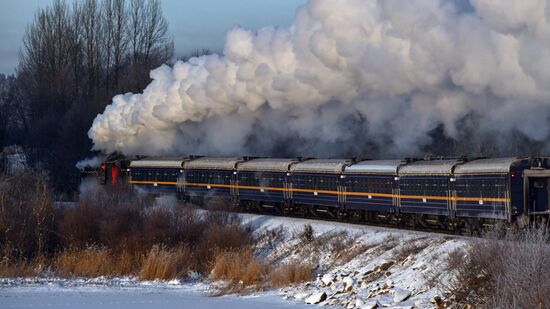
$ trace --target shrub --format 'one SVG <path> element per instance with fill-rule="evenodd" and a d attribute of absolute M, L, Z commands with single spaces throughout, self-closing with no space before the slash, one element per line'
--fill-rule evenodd
<path fill-rule="evenodd" d="M 268 272 L 268 267 L 254 258 L 250 249 L 249 248 L 242 251 L 227 251 L 223 252 L 217 256 L 210 276 L 214 279 L 221 279 L 234 281 L 246 286 L 259 283 Z"/>
<path fill-rule="evenodd" d="M 548 242 L 549 234 L 547 228 L 531 228 L 523 231 L 508 231 L 503 234 L 493 231 L 485 235 L 483 239 L 472 240 L 471 245 L 461 253 L 456 253 L 449 256 L 448 263 L 453 278 L 447 286 L 456 302 L 479 306 L 480 303 L 489 308 L 550 308 L 550 300 L 547 296 L 550 292 L 550 246 Z M 457 265 L 457 257 L 463 256 L 463 263 Z"/>
<path fill-rule="evenodd" d="M 89 199 L 82 199 L 71 209 L 65 210 L 64 216 L 60 223 L 59 230 L 60 234 L 63 235 L 63 244 L 66 246 L 76 248 L 85 248 L 90 244 L 99 243 L 99 227 L 103 213 L 107 210 L 100 209 L 96 203 Z"/>
<path fill-rule="evenodd" d="M 271 281 L 271 285 L 275 287 L 280 287 L 287 286 L 292 284 L 296 284 L 312 280 L 312 273 L 313 271 L 311 266 L 304 264 L 285 264 L 274 270 L 269 275 Z"/>
<path fill-rule="evenodd" d="M 56 212 L 53 207 L 53 200 L 50 193 L 48 176 L 43 170 L 24 170 L 12 176 L 0 176 L 0 253 L 3 258 L 15 263 L 23 262 L 44 256 L 51 256 L 56 249 L 58 239 L 54 233 L 55 229 Z"/>
<path fill-rule="evenodd" d="M 393 260 L 398 261 L 403 261 L 411 255 L 415 255 L 419 253 L 428 247 L 430 243 L 427 239 L 415 239 L 409 241 L 401 246 L 397 248 L 392 252 L 392 256 Z"/>
<path fill-rule="evenodd" d="M 27 261 L 19 261 L 15 262 L 7 260 L 0 262 L 0 277 L 7 278 L 19 277 L 30 276 L 35 276 L 40 274 L 43 270 L 44 262 L 41 258 L 31 262 Z"/>
<path fill-rule="evenodd" d="M 173 249 L 169 249 L 164 246 L 154 245 L 147 255 L 139 273 L 139 278 L 142 280 L 156 280 L 154 279 L 168 280 L 180 277 L 184 277 L 188 271 L 188 265 L 186 261 L 186 251 L 183 246 L 178 247 Z"/>
<path fill-rule="evenodd" d="M 237 215 L 219 211 L 196 211 L 190 207 L 168 203 L 156 203 L 148 196 L 138 194 L 127 188 L 91 186 L 80 198 L 76 204 L 54 208 L 47 186 L 47 178 L 45 174 L 26 172 L 14 178 L 0 178 L 0 249 L 1 259 L 0 272 L 7 274 L 10 267 L 25 275 L 37 265 L 50 265 L 62 276 L 138 275 L 144 279 L 164 279 L 184 276 L 189 269 L 206 275 L 210 272 L 219 253 L 227 251 L 240 251 L 251 248 L 253 240 L 251 231 L 243 227 Z M 247 280 L 254 280 L 259 263 L 242 275 Z"/>
<path fill-rule="evenodd" d="M 85 249 L 73 249 L 62 252 L 56 259 L 55 264 L 58 275 L 65 277 L 79 276 L 82 277 L 95 277 L 105 275 L 113 275 L 112 262 L 112 257 L 108 249 L 104 248 L 90 247 Z"/>
<path fill-rule="evenodd" d="M 314 239 L 314 231 L 313 227 L 309 224 L 305 224 L 303 229 L 301 233 L 298 236 L 301 242 L 304 243 L 309 243 L 313 241 Z"/>

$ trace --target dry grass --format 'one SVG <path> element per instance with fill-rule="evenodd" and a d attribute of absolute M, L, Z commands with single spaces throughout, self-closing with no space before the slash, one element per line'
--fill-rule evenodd
<path fill-rule="evenodd" d="M 270 269 L 269 266 L 255 258 L 251 250 L 246 250 L 242 251 L 225 251 L 218 255 L 211 273 L 211 278 L 215 280 L 227 280 L 226 284 L 221 286 L 214 295 L 221 295 L 231 293 L 243 293 L 247 291 L 260 290 L 267 286 L 280 287 L 296 284 L 312 280 L 313 272 L 311 265 L 299 264 L 285 264 L 275 269 Z"/>
<path fill-rule="evenodd" d="M 27 277 L 39 275 L 44 269 L 46 265 L 41 263 L 37 260 L 32 262 L 23 261 L 19 262 L 13 262 L 3 261 L 0 265 L 0 277 L 6 278 L 23 277 Z"/>
<path fill-rule="evenodd" d="M 351 235 L 345 231 L 336 233 L 332 233 L 324 237 L 326 245 L 333 258 L 331 265 L 332 267 L 342 265 L 348 262 L 357 256 L 364 253 L 371 247 L 358 240 L 360 236 L 360 234 Z"/>
<path fill-rule="evenodd" d="M 399 241 L 397 237 L 393 235 L 388 235 L 390 236 L 385 237 L 383 241 L 376 245 L 377 246 L 373 249 L 372 254 L 376 256 L 380 255 L 396 247 L 399 243 Z"/>
<path fill-rule="evenodd" d="M 401 246 L 397 247 L 392 253 L 392 259 L 398 262 L 404 261 L 406 259 L 410 256 L 418 254 L 428 247 L 431 243 L 425 239 L 415 239 L 409 241 Z"/>
<path fill-rule="evenodd" d="M 136 275 L 141 268 L 144 261 L 144 256 L 140 253 L 124 251 L 119 253 L 115 253 L 104 247 L 90 247 L 83 249 L 70 249 L 64 251 L 55 258 L 52 265 L 59 276 L 64 277 L 87 277 L 110 276 Z"/>
<path fill-rule="evenodd" d="M 488 233 L 483 239 L 473 240 L 469 247 L 450 255 L 447 261 L 447 270 L 452 276 L 451 281 L 442 287 L 446 290 L 452 291 L 450 296 L 457 303 L 489 308 L 550 308 L 550 282 L 550 248 L 549 239 L 550 235 L 546 227 L 517 231 L 496 231 Z"/>
<path fill-rule="evenodd" d="M 267 229 L 257 234 L 254 240 L 255 245 L 256 243 L 256 248 L 261 248 L 261 247 L 269 249 L 274 249 L 277 244 L 285 240 L 287 236 L 287 230 L 282 226 L 278 226 L 278 227 Z"/>
<path fill-rule="evenodd" d="M 83 250 L 66 250 L 57 257 L 55 261 L 55 265 L 58 275 L 65 277 L 79 276 L 84 277 L 95 277 L 105 275 L 112 275 L 113 271 L 113 265 L 112 263 L 113 259 L 108 249 L 102 248 L 89 247 Z"/>
<path fill-rule="evenodd" d="M 219 254 L 215 261 L 214 266 L 211 272 L 211 277 L 218 280 L 220 279 L 234 281 L 246 286 L 258 283 L 262 281 L 268 272 L 268 267 L 253 257 L 251 250 L 248 249 L 241 252 L 231 251 L 226 251 Z"/>
<path fill-rule="evenodd" d="M 168 249 L 163 246 L 155 245 L 148 253 L 139 272 L 139 276 L 140 280 L 154 280 L 158 279 L 163 280 L 168 280 L 180 277 L 184 277 L 188 271 L 188 263 L 186 258 L 187 252 L 183 246 L 172 249 Z"/>
<path fill-rule="evenodd" d="M 273 287 L 282 287 L 290 285 L 304 282 L 311 281 L 313 276 L 313 270 L 310 265 L 302 264 L 285 264 L 274 270 L 269 274 L 270 282 Z"/>

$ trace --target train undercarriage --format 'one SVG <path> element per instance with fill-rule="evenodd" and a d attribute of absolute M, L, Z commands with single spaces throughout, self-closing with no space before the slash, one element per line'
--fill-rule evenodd
<path fill-rule="evenodd" d="M 524 228 L 530 225 L 544 225 L 548 223 L 548 214 L 538 214 L 530 217 L 524 216 L 517 217 L 511 222 L 497 219 L 481 218 L 467 218 L 463 217 L 453 218 L 443 215 L 431 215 L 423 214 L 386 212 L 362 210 L 344 210 L 334 207 L 287 203 L 279 203 L 243 200 L 236 200 L 232 198 L 195 196 L 191 197 L 185 196 L 183 200 L 192 204 L 207 208 L 211 205 L 224 205 L 223 209 L 236 212 L 302 218 L 378 226 L 442 233 L 456 234 L 468 236 L 480 236 L 485 230 L 500 229 L 515 229 Z M 218 209 L 222 207 L 214 207 Z"/>

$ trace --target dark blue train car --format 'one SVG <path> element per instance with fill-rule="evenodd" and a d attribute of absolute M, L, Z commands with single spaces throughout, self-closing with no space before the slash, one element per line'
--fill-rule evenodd
<path fill-rule="evenodd" d="M 349 210 L 374 211 L 378 212 L 395 213 L 397 204 L 397 192 L 396 185 L 398 168 L 405 162 L 400 160 L 367 160 L 358 162 L 346 167 L 344 171 L 345 176 L 344 180 L 345 190 L 345 208 Z"/>
<path fill-rule="evenodd" d="M 207 197 L 232 197 L 235 188 L 234 181 L 234 175 L 237 163 L 242 162 L 242 158 L 228 158 L 202 157 L 184 163 L 184 167 L 183 190 L 186 195 L 192 197 L 196 196 Z"/>
<path fill-rule="evenodd" d="M 452 207 L 451 201 L 452 189 L 453 191 L 451 180 L 454 167 L 461 162 L 457 160 L 422 160 L 409 163 L 400 168 L 398 181 L 399 191 L 399 211 L 405 213 L 450 216 Z"/>
<path fill-rule="evenodd" d="M 352 162 L 348 160 L 336 159 L 323 160 L 319 159 L 311 159 L 296 164 L 291 167 L 291 197 L 294 204 L 320 206 L 328 207 L 334 209 L 339 209 L 343 204 L 344 195 L 342 182 L 343 172 L 343 168 Z"/>
<path fill-rule="evenodd" d="M 178 182 L 181 178 L 183 174 L 183 168 L 184 158 L 146 158 L 142 159 L 131 161 L 127 171 L 128 173 L 127 183 L 151 193 L 177 193 L 178 187 Z"/>
<path fill-rule="evenodd" d="M 480 159 L 465 163 L 456 167 L 454 173 L 455 186 L 454 203 L 454 210 L 457 217 L 470 217 L 511 220 L 512 215 L 517 215 L 522 211 L 523 190 L 522 171 L 529 166 L 529 159 L 505 158 L 499 158 L 497 159 Z"/>
<path fill-rule="evenodd" d="M 254 159 L 244 162 L 238 164 L 236 178 L 236 193 L 240 201 L 266 202 L 283 204 L 290 201 L 289 180 L 290 166 L 298 162 L 298 159 L 275 159 Z"/>

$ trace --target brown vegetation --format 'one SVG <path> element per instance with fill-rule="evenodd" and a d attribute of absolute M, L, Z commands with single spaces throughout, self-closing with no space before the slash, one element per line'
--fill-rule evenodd
<path fill-rule="evenodd" d="M 451 284 L 443 285 L 445 289 L 451 291 L 453 300 L 459 303 L 473 305 L 477 307 L 498 308 L 550 308 L 550 300 L 547 296 L 550 292 L 550 248 L 548 231 L 546 227 L 518 231 L 509 231 L 505 233 L 490 232 L 482 239 L 474 240 L 468 248 L 459 250 L 451 254 L 448 259 L 446 271 L 452 274 Z"/>
<path fill-rule="evenodd" d="M 248 249 L 243 251 L 229 251 L 223 252 L 217 256 L 214 266 L 211 273 L 211 277 L 214 279 L 220 279 L 233 281 L 245 286 L 256 284 L 262 281 L 268 272 L 268 267 L 253 257 L 252 250 Z"/>
<path fill-rule="evenodd" d="M 303 229 L 298 236 L 302 243 L 312 243 L 315 237 L 315 233 L 313 228 L 310 224 L 306 224 Z"/>
<path fill-rule="evenodd" d="M 171 249 L 169 249 L 163 246 L 154 245 L 147 255 L 139 273 L 139 278 L 142 280 L 153 280 L 157 279 L 166 280 L 177 278 L 185 277 L 189 269 L 186 257 L 188 253 L 183 246 Z"/>
<path fill-rule="evenodd" d="M 419 239 L 415 239 L 407 242 L 401 246 L 395 249 L 392 253 L 392 259 L 396 261 L 403 261 L 410 256 L 416 255 L 425 249 L 430 245 L 430 240 L 421 238 Z"/>
<path fill-rule="evenodd" d="M 0 252 L 4 263 L 23 264 L 31 260 L 52 255 L 58 243 L 58 239 L 54 231 L 56 226 L 56 214 L 53 207 L 53 203 L 48 186 L 48 176 L 42 171 L 25 171 L 16 175 L 10 176 L 0 176 Z"/>
<path fill-rule="evenodd" d="M 282 265 L 276 268 L 272 268 L 263 262 L 254 257 L 251 250 L 245 250 L 243 251 L 230 251 L 222 252 L 217 258 L 211 273 L 211 278 L 217 280 L 227 280 L 226 284 L 218 287 L 218 291 L 213 295 L 218 295 L 230 293 L 243 293 L 250 290 L 260 290 L 266 287 L 281 287 L 312 280 L 313 269 L 310 265 L 290 263 Z"/>
<path fill-rule="evenodd" d="M 304 282 L 311 281 L 313 276 L 313 270 L 310 265 L 302 264 L 285 264 L 271 272 L 270 277 L 271 282 L 272 286 L 277 287 L 287 286 Z"/>
<path fill-rule="evenodd" d="M 390 236 L 385 237 L 380 243 L 376 245 L 372 252 L 373 255 L 380 255 L 383 253 L 393 249 L 394 248 L 399 244 L 399 241 L 397 237 L 393 235 L 388 235 Z"/>
<path fill-rule="evenodd" d="M 79 276 L 88 277 L 102 276 L 135 275 L 143 280 L 168 279 L 185 276 L 191 270 L 205 275 L 210 272 L 219 254 L 225 252 L 251 251 L 252 239 L 251 232 L 242 226 L 237 216 L 219 211 L 198 212 L 183 204 L 157 205 L 151 197 L 137 194 L 125 188 L 109 188 L 97 187 L 84 194 L 74 206 L 54 207 L 49 193 L 47 175 L 41 171 L 26 171 L 11 177 L 0 178 L 0 276 L 34 275 L 48 267 L 59 275 L 65 277 Z M 256 276 L 252 268 L 244 276 L 247 282 Z"/>
<path fill-rule="evenodd" d="M 81 276 L 82 277 L 95 277 L 105 275 L 114 275 L 114 271 L 112 261 L 113 257 L 109 250 L 104 248 L 98 248 L 90 247 L 90 248 L 74 250 L 68 250 L 60 254 L 55 260 L 54 264 L 58 274 L 63 277 Z"/>

